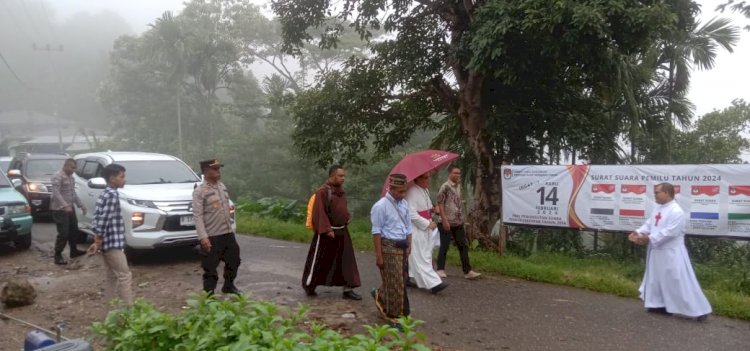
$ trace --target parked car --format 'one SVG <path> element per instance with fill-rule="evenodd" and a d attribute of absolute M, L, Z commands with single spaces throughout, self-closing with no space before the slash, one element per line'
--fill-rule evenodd
<path fill-rule="evenodd" d="M 49 208 L 51 196 L 51 178 L 54 174 L 62 169 L 64 161 L 70 156 L 63 154 L 48 154 L 22 153 L 17 155 L 11 160 L 7 174 L 10 179 L 20 179 L 21 183 L 16 189 L 24 195 L 31 207 L 32 215 L 36 215 L 49 212 Z"/>
<path fill-rule="evenodd" d="M 8 170 L 8 167 L 12 158 L 7 156 L 0 156 L 0 172 L 3 172 L 1 173 L 6 174 Z"/>
<path fill-rule="evenodd" d="M 4 173 L 0 173 L 0 242 L 13 242 L 17 249 L 24 250 L 28 249 L 31 244 L 31 231 L 33 222 L 31 214 L 31 209 L 23 195 L 14 189 L 14 184 L 6 177 Z M 20 180 L 16 180 L 15 183 L 20 183 Z"/>
<path fill-rule="evenodd" d="M 192 213 L 192 194 L 195 186 L 201 182 L 201 178 L 181 160 L 173 156 L 153 153 L 123 152 L 103 152 L 77 155 L 76 187 L 78 196 L 89 210 L 85 216 L 79 216 L 79 229 L 93 235 L 91 227 L 96 200 L 107 185 L 101 175 L 102 170 L 107 164 L 116 163 L 126 167 L 126 185 L 119 190 L 121 207 L 125 224 L 125 237 L 127 247 L 134 249 L 150 249 L 173 246 L 196 245 L 198 241 Z M 232 219 L 234 222 L 234 206 L 232 206 Z"/>

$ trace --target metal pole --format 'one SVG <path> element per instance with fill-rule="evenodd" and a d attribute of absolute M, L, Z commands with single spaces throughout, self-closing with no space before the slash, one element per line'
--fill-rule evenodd
<path fill-rule="evenodd" d="M 0 317 L 5 318 L 30 326 L 48 334 L 52 336 L 58 336 L 58 341 L 61 339 L 66 341 L 70 340 L 62 335 L 61 336 L 59 330 L 57 333 L 46 329 L 28 322 L 13 317 L 4 313 L 0 312 Z"/>
<path fill-rule="evenodd" d="M 178 143 L 179 157 L 182 158 L 184 157 L 183 151 L 182 132 L 181 109 L 181 89 L 178 90 L 177 101 L 177 109 L 178 131 Z"/>

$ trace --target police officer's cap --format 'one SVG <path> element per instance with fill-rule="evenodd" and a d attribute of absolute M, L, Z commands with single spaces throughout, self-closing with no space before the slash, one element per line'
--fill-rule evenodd
<path fill-rule="evenodd" d="M 217 159 L 211 159 L 209 160 L 200 161 L 200 166 L 202 171 L 203 170 L 207 168 L 213 168 L 217 169 L 225 166 Z"/>

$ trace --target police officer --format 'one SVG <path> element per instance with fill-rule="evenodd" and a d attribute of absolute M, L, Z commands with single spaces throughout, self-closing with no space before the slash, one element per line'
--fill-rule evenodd
<path fill-rule="evenodd" d="M 233 231 L 230 209 L 230 201 L 227 189 L 224 184 L 220 182 L 222 165 L 218 159 L 212 159 L 199 162 L 204 178 L 203 183 L 195 188 L 192 201 L 194 220 L 203 255 L 201 265 L 203 269 L 203 290 L 212 295 L 218 283 L 217 267 L 220 261 L 224 261 L 223 283 L 222 293 L 240 294 L 241 292 L 234 284 L 240 264 L 240 250 Z"/>

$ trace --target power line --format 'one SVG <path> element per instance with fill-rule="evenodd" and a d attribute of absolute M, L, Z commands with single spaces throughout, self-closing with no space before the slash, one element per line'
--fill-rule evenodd
<path fill-rule="evenodd" d="M 7 68 L 10 72 L 15 78 L 18 82 L 22 84 L 23 86 L 28 87 L 24 81 L 19 78 L 19 77 L 10 65 L 2 54 L 0 51 L 0 60 L 1 58 Z"/>

